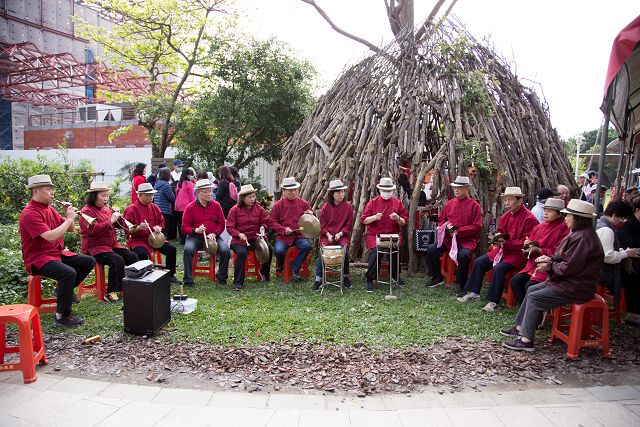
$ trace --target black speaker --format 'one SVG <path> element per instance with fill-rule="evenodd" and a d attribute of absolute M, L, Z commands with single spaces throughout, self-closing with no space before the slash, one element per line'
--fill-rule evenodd
<path fill-rule="evenodd" d="M 170 309 L 170 294 L 169 271 L 156 270 L 141 278 L 123 277 L 124 331 L 138 335 L 151 335 L 168 323 L 171 318 Z"/>

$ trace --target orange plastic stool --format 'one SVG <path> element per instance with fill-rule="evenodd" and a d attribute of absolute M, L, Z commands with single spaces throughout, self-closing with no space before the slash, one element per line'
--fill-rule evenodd
<path fill-rule="evenodd" d="M 261 277 L 259 272 L 262 265 L 255 258 L 255 254 L 253 249 L 249 249 L 247 255 L 245 262 L 245 277 L 255 277 L 258 281 Z M 235 251 L 231 251 L 233 252 L 233 262 L 234 266 L 237 256 Z"/>
<path fill-rule="evenodd" d="M 95 279 L 93 284 L 81 283 L 78 288 L 78 299 L 82 298 L 83 294 L 89 294 L 96 295 L 99 302 L 103 302 L 105 300 L 104 297 L 106 293 L 107 286 L 105 278 L 105 274 L 104 265 L 96 262 L 94 270 Z"/>
<path fill-rule="evenodd" d="M 207 264 L 199 264 L 199 253 L 206 253 L 203 251 L 197 251 L 194 255 L 192 267 L 192 275 L 195 277 L 208 276 L 211 282 L 215 282 L 216 278 L 216 268 L 215 263 L 216 257 L 210 255 L 209 259 Z"/>
<path fill-rule="evenodd" d="M 595 347 L 602 348 L 604 357 L 610 357 L 609 346 L 609 314 L 608 307 L 604 299 L 599 295 L 595 295 L 592 300 L 583 304 L 571 304 L 571 308 L 558 307 L 553 310 L 553 322 L 549 341 L 553 342 L 557 337 L 568 345 L 566 357 L 572 359 L 578 359 L 581 347 Z M 566 324 L 568 319 L 570 323 Z"/>
<path fill-rule="evenodd" d="M 510 286 L 510 282 L 514 274 L 513 269 L 505 274 L 505 281 L 502 295 L 502 299 L 505 299 L 506 305 L 508 307 L 514 307 L 516 303 L 516 298 Z M 493 276 L 493 269 L 486 273 L 484 279 L 486 283 L 490 284 Z"/>
<path fill-rule="evenodd" d="M 455 282 L 457 266 L 454 261 L 450 258 L 448 250 L 443 255 L 440 259 L 440 264 L 441 274 L 444 280 L 446 286 L 449 287 Z M 470 259 L 470 266 L 472 266 L 475 261 L 475 255 L 471 252 Z M 460 284 L 463 286 L 465 284 Z"/>
<path fill-rule="evenodd" d="M 24 383 L 31 383 L 37 380 L 37 375 L 35 367 L 38 363 L 46 365 L 47 363 L 39 314 L 37 309 L 34 306 L 25 304 L 0 306 L 0 371 L 13 371 L 22 370 Z M 12 323 L 17 325 L 18 329 L 18 346 L 6 346 L 5 323 Z M 19 363 L 4 363 L 4 356 L 10 353 L 20 353 Z"/>
<path fill-rule="evenodd" d="M 297 247 L 294 245 L 289 247 L 285 255 L 282 272 L 276 272 L 276 276 L 280 277 L 282 275 L 284 283 L 289 283 L 292 279 L 292 272 L 290 267 L 290 263 L 297 257 L 299 252 Z M 308 260 L 310 253 L 303 261 L 300 271 L 301 275 L 307 279 L 309 279 L 310 275 L 308 267 Z"/>
<path fill-rule="evenodd" d="M 50 312 L 55 312 L 56 310 L 57 298 L 42 298 L 41 282 L 43 278 L 39 275 L 29 275 L 28 280 L 28 304 L 36 308 L 39 313 Z"/>
<path fill-rule="evenodd" d="M 609 318 L 615 318 L 618 325 L 622 324 L 622 317 L 621 313 L 626 312 L 626 302 L 624 289 L 625 288 L 621 289 L 621 293 L 620 300 L 618 306 L 614 306 L 614 297 L 612 293 L 603 285 L 598 285 L 596 288 L 596 293 L 601 296 L 606 301 L 608 305 L 611 304 L 611 308 L 609 308 Z"/>

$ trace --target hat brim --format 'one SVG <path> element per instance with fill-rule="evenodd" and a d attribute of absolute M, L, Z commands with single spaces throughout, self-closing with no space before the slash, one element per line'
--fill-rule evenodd
<path fill-rule="evenodd" d="M 109 188 L 105 188 L 101 189 L 90 189 L 86 190 L 86 193 L 99 192 L 103 192 L 107 191 L 109 192 L 112 190 Z"/>
<path fill-rule="evenodd" d="M 288 190 L 297 189 L 299 188 L 301 184 L 299 183 L 297 183 L 291 186 L 285 186 L 281 185 L 281 188 L 284 190 Z"/>
<path fill-rule="evenodd" d="M 396 185 L 394 184 L 393 186 L 389 187 L 380 186 L 380 184 L 379 184 L 375 186 L 380 190 L 388 190 L 388 191 L 396 189 Z"/>
<path fill-rule="evenodd" d="M 154 189 L 150 191 L 145 191 L 139 192 L 141 191 L 136 191 L 136 192 L 138 195 L 143 194 L 154 194 L 158 192 L 158 191 Z"/>
<path fill-rule="evenodd" d="M 588 218 L 593 218 L 598 216 L 595 213 L 591 214 L 573 210 L 567 207 L 562 210 L 559 212 L 567 214 L 571 214 Z"/>
<path fill-rule="evenodd" d="M 253 193 L 255 193 L 258 191 L 254 189 L 254 190 L 242 192 L 239 192 L 238 195 L 241 196 Z"/>
<path fill-rule="evenodd" d="M 509 196 L 518 197 L 524 197 L 524 194 L 501 194 L 500 197 L 505 197 Z"/>
<path fill-rule="evenodd" d="M 339 186 L 341 187 L 331 188 L 327 189 L 330 191 L 334 191 L 345 190 L 349 187 L 346 186 Z"/>
<path fill-rule="evenodd" d="M 202 186 L 195 188 L 194 187 L 194 191 L 196 191 L 204 189 L 213 189 L 214 187 L 211 183 L 210 185 Z"/>
<path fill-rule="evenodd" d="M 561 212 L 565 209 L 564 208 L 549 206 L 543 206 L 543 209 L 555 210 L 556 211 Z"/>
<path fill-rule="evenodd" d="M 471 185 L 470 183 L 468 184 L 463 184 L 455 183 L 456 182 L 452 183 L 451 182 L 450 186 L 455 187 L 463 187 L 463 186 L 467 187 Z"/>
<path fill-rule="evenodd" d="M 36 183 L 29 185 L 25 185 L 26 189 L 32 189 L 38 187 L 47 186 L 56 187 L 56 185 L 52 183 L 48 182 L 50 183 Z"/>

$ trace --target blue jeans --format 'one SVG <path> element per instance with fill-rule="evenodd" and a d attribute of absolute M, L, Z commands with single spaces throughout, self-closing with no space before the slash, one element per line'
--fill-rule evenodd
<path fill-rule="evenodd" d="M 317 258 L 316 267 L 315 277 L 315 281 L 320 282 L 322 281 L 322 276 L 323 270 L 321 252 L 320 252 Z M 342 274 L 345 279 L 349 277 L 349 252 L 348 247 L 343 246 L 344 249 L 345 247 L 344 260 Z"/>
<path fill-rule="evenodd" d="M 204 238 L 201 236 L 188 235 L 186 239 L 184 249 L 183 263 L 184 265 L 184 276 L 183 280 L 184 284 L 194 284 L 193 274 L 192 276 L 193 259 L 199 249 L 200 251 L 205 245 Z M 216 241 L 218 245 L 217 255 L 219 262 L 218 267 L 216 270 L 216 281 L 220 283 L 225 283 L 228 277 L 228 268 L 230 256 L 230 250 L 228 245 L 218 236 L 216 236 Z"/>
<path fill-rule="evenodd" d="M 489 290 L 486 299 L 499 304 L 504 286 L 506 273 L 514 268 L 514 266 L 505 262 L 501 262 L 494 266 L 493 263 L 486 254 L 477 258 L 475 262 L 470 276 L 466 283 L 465 288 L 468 292 L 479 294 L 481 289 L 485 273 L 493 269 L 493 275 Z"/>
<path fill-rule="evenodd" d="M 298 255 L 291 264 L 291 269 L 293 273 L 298 274 L 302 265 L 302 263 L 312 249 L 311 242 L 305 238 L 297 238 L 292 242 L 298 249 Z M 276 240 L 274 247 L 274 253 L 278 261 L 278 265 L 283 265 L 284 259 L 289 246 L 281 240 Z"/>

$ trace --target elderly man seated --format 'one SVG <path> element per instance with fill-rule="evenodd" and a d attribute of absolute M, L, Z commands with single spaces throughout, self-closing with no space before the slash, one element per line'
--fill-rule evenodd
<path fill-rule="evenodd" d="M 523 204 L 523 193 L 519 187 L 507 187 L 502 197 L 507 211 L 499 218 L 497 232 L 493 239 L 494 248 L 485 255 L 481 256 L 475 261 L 471 275 L 465 286 L 467 294 L 457 299 L 461 303 L 479 300 L 479 295 L 485 273 L 493 269 L 493 275 L 489 291 L 486 298 L 488 302 L 483 309 L 490 312 L 494 311 L 502 293 L 507 273 L 514 270 L 518 271 L 522 269 L 526 262 L 526 258 L 522 251 L 524 242 L 538 222 L 531 212 Z"/>

